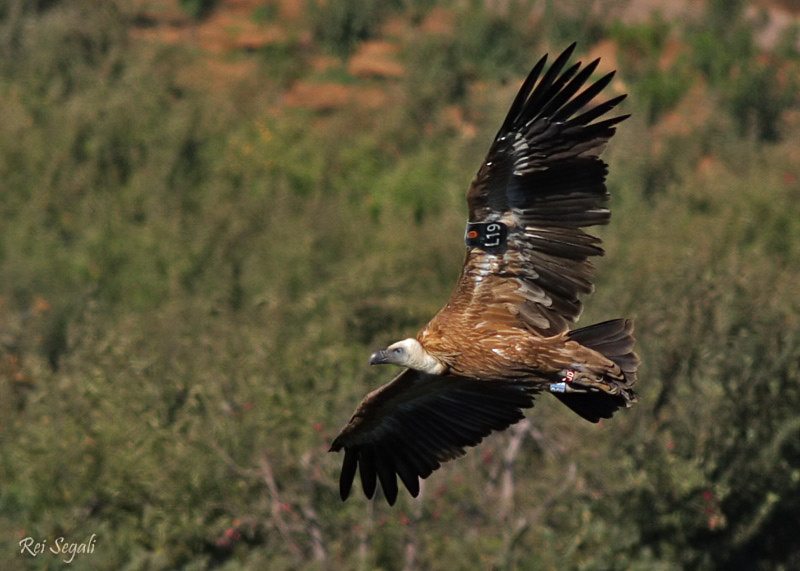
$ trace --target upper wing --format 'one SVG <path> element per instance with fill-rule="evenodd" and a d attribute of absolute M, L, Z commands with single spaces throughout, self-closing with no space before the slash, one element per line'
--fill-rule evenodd
<path fill-rule="evenodd" d="M 608 198 L 605 183 L 607 166 L 598 156 L 615 130 L 615 125 L 625 119 L 627 115 L 596 121 L 624 99 L 624 95 L 613 98 L 588 110 L 583 110 L 611 81 L 613 72 L 584 87 L 597 66 L 599 59 L 581 68 L 580 62 L 565 68 L 574 48 L 574 43 L 544 72 L 547 55 L 538 62 L 522 86 L 467 194 L 469 213 L 466 241 L 470 247 L 456 294 L 466 297 L 447 310 L 473 314 L 460 325 L 483 322 L 486 310 L 500 321 L 505 320 L 545 335 L 560 333 L 579 317 L 582 307 L 579 295 L 592 292 L 592 265 L 588 258 L 603 253 L 598 240 L 580 228 L 608 223 L 610 212 L 604 205 Z"/>
<path fill-rule="evenodd" d="M 522 419 L 521 409 L 532 407 L 536 389 L 519 382 L 484 381 L 452 376 L 433 376 L 408 368 L 389 383 L 367 395 L 330 447 L 330 451 L 346 450 L 340 480 L 340 493 L 343 500 L 348 497 L 358 467 L 364 492 L 368 498 L 373 498 L 378 478 L 389 504 L 393 505 L 398 494 L 397 475 L 415 498 L 419 492 L 419 478 L 426 478 L 444 462 L 465 455 L 465 447 L 476 445 L 493 430 L 502 430 Z"/>

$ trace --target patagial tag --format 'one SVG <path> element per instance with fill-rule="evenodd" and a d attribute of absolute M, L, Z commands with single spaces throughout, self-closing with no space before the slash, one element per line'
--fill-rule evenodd
<path fill-rule="evenodd" d="M 468 221 L 465 236 L 465 242 L 468 247 L 477 247 L 482 249 L 489 253 L 500 253 L 505 250 L 507 235 L 507 229 L 506 225 L 500 222 L 478 223 L 469 223 Z"/>

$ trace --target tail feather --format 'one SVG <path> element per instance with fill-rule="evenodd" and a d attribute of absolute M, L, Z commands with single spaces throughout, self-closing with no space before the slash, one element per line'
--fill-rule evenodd
<path fill-rule="evenodd" d="M 629 319 L 615 319 L 568 332 L 568 338 L 601 354 L 616 364 L 622 372 L 622 379 L 607 377 L 603 380 L 616 389 L 616 395 L 603 392 L 573 393 L 552 393 L 563 403 L 582 417 L 591 422 L 597 422 L 602 418 L 609 418 L 620 408 L 627 407 L 639 400 L 633 388 L 637 380 L 637 371 L 640 361 L 634 350 L 635 340 L 633 336 L 633 321 Z"/>
<path fill-rule="evenodd" d="M 603 419 L 610 419 L 617 410 L 629 406 L 628 402 L 622 397 L 618 395 L 612 395 L 602 392 L 594 393 L 553 393 L 553 395 L 574 412 L 589 422 L 596 423 Z"/>
<path fill-rule="evenodd" d="M 632 319 L 615 319 L 568 332 L 568 338 L 600 353 L 619 366 L 624 375 L 626 387 L 631 388 L 636 383 L 636 373 L 641 360 L 633 350 L 635 343 L 633 335 L 634 327 Z"/>

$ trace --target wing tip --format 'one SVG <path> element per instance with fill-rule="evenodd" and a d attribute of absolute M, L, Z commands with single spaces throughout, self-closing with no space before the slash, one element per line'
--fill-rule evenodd
<path fill-rule="evenodd" d="M 563 50 L 559 57 L 560 58 L 568 59 L 572 55 L 575 50 L 577 46 L 577 40 L 575 40 Z"/>
<path fill-rule="evenodd" d="M 357 468 L 357 453 L 354 449 L 345 449 L 345 455 L 342 466 L 339 483 L 339 490 L 342 501 L 344 501 L 349 497 Z"/>

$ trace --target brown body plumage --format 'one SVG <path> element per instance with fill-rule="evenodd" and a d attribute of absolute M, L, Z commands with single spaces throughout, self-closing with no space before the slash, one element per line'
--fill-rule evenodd
<path fill-rule="evenodd" d="M 461 275 L 451 299 L 418 335 L 375 353 L 370 362 L 395 364 L 408 368 L 387 385 L 367 395 L 330 449 L 346 451 L 339 487 L 343 500 L 348 496 L 358 468 L 366 495 L 371 498 L 379 480 L 389 503 L 396 501 L 398 475 L 414 497 L 418 495 L 420 477 L 425 478 L 443 462 L 461 455 L 493 430 L 502 430 L 521 419 L 537 393 L 547 389 L 583 418 L 595 422 L 636 401 L 633 387 L 639 360 L 633 351 L 632 322 L 621 318 L 569 332 L 568 324 L 577 320 L 583 306 L 578 296 L 591 293 L 593 267 L 588 258 L 602 254 L 600 241 L 582 228 L 608 223 L 606 165 L 598 156 L 619 123 L 628 116 L 599 120 L 625 97 L 620 96 L 585 110 L 613 77 L 610 73 L 585 87 L 598 62 L 565 68 L 574 46 L 569 47 L 545 72 L 546 56 L 539 61 L 523 85 L 467 194 L 469 217 L 465 239 L 468 248 Z"/>

